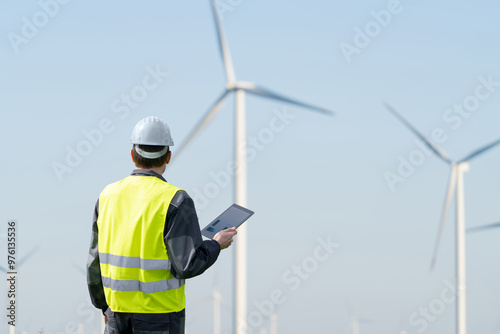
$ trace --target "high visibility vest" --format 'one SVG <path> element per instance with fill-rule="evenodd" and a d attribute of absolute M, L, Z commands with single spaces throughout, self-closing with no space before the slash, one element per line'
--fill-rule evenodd
<path fill-rule="evenodd" d="M 167 252 L 163 236 L 167 211 L 173 197 L 180 189 L 156 177 L 140 176 L 130 176 L 120 181 L 109 185 L 102 191 L 99 198 L 98 227 L 98 244 L 101 274 L 106 300 L 111 310 L 115 312 L 140 313 L 162 313 L 179 312 L 185 308 L 184 280 L 175 278 L 170 272 L 171 264 Z"/>

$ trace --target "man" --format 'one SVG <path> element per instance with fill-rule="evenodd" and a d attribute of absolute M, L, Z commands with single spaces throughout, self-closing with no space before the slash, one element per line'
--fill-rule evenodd
<path fill-rule="evenodd" d="M 87 272 L 87 281 L 92 303 L 104 313 L 106 325 L 105 334 L 127 333 L 156 334 L 171 334 L 184 333 L 185 307 L 184 280 L 201 274 L 215 262 L 221 250 L 230 246 L 237 229 L 233 228 L 218 233 L 212 240 L 202 240 L 194 203 L 185 191 L 170 184 L 162 176 L 171 158 L 170 148 L 173 144 L 168 125 L 156 117 L 148 117 L 136 123 L 131 140 L 132 145 L 131 156 L 136 168 L 131 175 L 122 180 L 107 186 L 100 195 L 95 207 Z"/>

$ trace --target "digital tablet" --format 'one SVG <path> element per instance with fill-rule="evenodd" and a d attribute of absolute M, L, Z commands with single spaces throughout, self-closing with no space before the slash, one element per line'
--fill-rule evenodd
<path fill-rule="evenodd" d="M 212 239 L 219 232 L 225 229 L 233 227 L 238 227 L 246 221 L 250 217 L 254 214 L 254 212 L 236 204 L 233 204 L 226 210 L 216 218 L 201 231 L 201 234 L 206 237 Z"/>

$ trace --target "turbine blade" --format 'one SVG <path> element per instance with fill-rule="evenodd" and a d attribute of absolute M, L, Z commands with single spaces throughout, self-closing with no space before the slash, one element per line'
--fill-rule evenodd
<path fill-rule="evenodd" d="M 75 269 L 76 269 L 85 276 L 87 275 L 86 269 L 83 268 L 75 262 L 72 263 L 72 264 Z"/>
<path fill-rule="evenodd" d="M 403 123 L 418 137 L 437 155 L 447 163 L 451 163 L 451 160 L 444 151 L 443 151 L 428 139 L 420 132 L 414 127 L 394 109 L 391 105 L 386 102 L 385 101 L 384 105 L 391 113 Z"/>
<path fill-rule="evenodd" d="M 471 233 L 476 232 L 484 230 L 499 228 L 500 228 L 500 222 L 496 223 L 485 225 L 474 227 L 468 228 L 466 231 L 468 232 L 466 233 L 473 232 Z"/>
<path fill-rule="evenodd" d="M 229 92 L 230 91 L 226 90 L 222 94 L 211 107 L 208 111 L 201 119 L 191 132 L 190 132 L 188 136 L 176 151 L 176 155 L 179 156 L 180 154 L 193 138 L 205 127 L 216 114 L 222 105 L 225 99 Z"/>
<path fill-rule="evenodd" d="M 486 152 L 500 144 L 500 140 L 497 140 L 473 152 L 461 160 L 460 162 L 463 162 L 468 161 Z"/>
<path fill-rule="evenodd" d="M 457 166 L 453 163 L 451 170 L 449 183 L 448 190 L 445 201 L 442 214 L 439 228 L 438 235 L 433 254 L 430 270 L 432 271 L 434 268 L 436 260 L 440 242 L 442 234 L 446 220 L 447 215 L 455 191 L 457 178 L 457 169 L 456 171 Z"/>
<path fill-rule="evenodd" d="M 238 88 L 242 89 L 253 94 L 276 100 L 281 101 L 302 107 L 316 111 L 325 114 L 329 115 L 333 115 L 333 112 L 325 108 L 319 107 L 306 103 L 293 99 L 289 98 L 273 92 L 267 89 L 257 86 L 253 85 L 249 86 L 242 86 Z"/>
<path fill-rule="evenodd" d="M 235 83 L 235 75 L 231 57 L 228 45 L 225 36 L 219 11 L 217 5 L 217 0 L 212 0 L 211 5 L 213 12 L 214 19 L 217 32 L 218 43 L 222 58 L 225 70 L 226 78 L 227 82 L 231 83 Z"/>
<path fill-rule="evenodd" d="M 19 260 L 16 265 L 19 268 L 24 263 L 32 256 L 37 252 L 40 247 L 38 244 L 37 246 L 33 247 L 30 251 Z"/>

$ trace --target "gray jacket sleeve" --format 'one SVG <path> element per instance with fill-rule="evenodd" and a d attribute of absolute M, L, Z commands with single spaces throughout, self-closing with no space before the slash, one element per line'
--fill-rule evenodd
<path fill-rule="evenodd" d="M 105 297 L 104 291 L 102 283 L 101 272 L 100 267 L 98 247 L 98 229 L 97 225 L 98 215 L 99 201 L 97 201 L 94 212 L 93 222 L 92 229 L 91 242 L 89 250 L 89 255 L 86 269 L 87 271 L 87 283 L 92 303 L 95 307 L 101 309 L 103 313 L 105 312 L 108 307 Z"/>
<path fill-rule="evenodd" d="M 168 255 L 172 265 L 171 271 L 174 276 L 181 279 L 191 278 L 201 274 L 213 264 L 217 259 L 221 249 L 219 243 L 213 240 L 207 240 L 203 241 L 193 200 L 188 195 L 185 191 L 179 190 L 172 200 L 167 213 L 164 237 Z"/>

